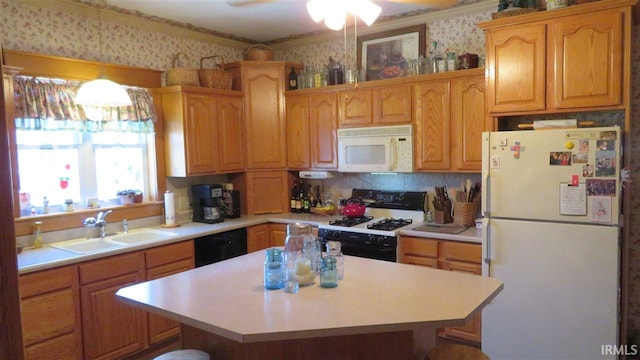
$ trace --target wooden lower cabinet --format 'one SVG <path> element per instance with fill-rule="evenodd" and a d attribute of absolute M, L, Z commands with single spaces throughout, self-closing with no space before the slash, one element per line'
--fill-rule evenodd
<path fill-rule="evenodd" d="M 481 244 L 417 237 L 405 236 L 401 236 L 400 247 L 400 262 L 405 263 L 431 267 L 444 270 L 465 272 L 477 275 L 481 275 Z M 477 345 L 481 344 L 481 313 L 479 313 L 464 326 L 443 328 L 438 330 L 438 335 L 449 339 L 460 340 Z"/>
<path fill-rule="evenodd" d="M 249 253 L 266 249 L 270 247 L 282 247 L 284 246 L 287 234 L 287 223 L 267 223 L 252 226 L 247 228 L 247 241 L 248 253 Z M 317 227 L 316 229 L 316 236 L 317 234 Z"/>
<path fill-rule="evenodd" d="M 271 246 L 270 235 L 270 228 L 268 223 L 256 225 L 247 228 L 247 252 L 250 253 L 266 249 Z"/>
<path fill-rule="evenodd" d="M 145 252 L 146 278 L 147 281 L 178 273 L 195 268 L 194 253 L 194 247 L 193 240 L 182 242 L 154 248 Z M 148 344 L 153 345 L 180 335 L 181 331 L 180 323 L 176 321 L 154 314 L 147 313 L 148 329 Z"/>
<path fill-rule="evenodd" d="M 25 349 L 24 354 L 26 360 L 82 359 L 83 355 L 82 350 L 80 311 L 78 297 L 78 285 L 76 267 L 70 266 L 21 275 L 19 279 L 21 306 L 22 329 Z"/>
<path fill-rule="evenodd" d="M 123 287 L 188 270 L 194 268 L 194 257 L 193 240 L 177 243 L 81 263 L 77 265 L 45 270 L 20 276 L 21 313 L 26 360 L 90 359 L 147 359 L 176 347 L 181 334 L 180 323 L 135 308 L 117 299 L 115 293 Z"/>
<path fill-rule="evenodd" d="M 145 312 L 122 302 L 117 299 L 115 293 L 121 288 L 145 281 L 143 251 L 110 257 L 90 262 L 79 266 L 83 334 L 83 343 L 85 355 L 85 359 L 117 359 L 134 352 L 144 349 L 147 343 L 145 334 L 147 326 L 147 321 Z"/>

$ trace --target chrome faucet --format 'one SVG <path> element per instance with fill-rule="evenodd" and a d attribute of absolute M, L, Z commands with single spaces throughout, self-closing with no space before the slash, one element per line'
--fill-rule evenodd
<path fill-rule="evenodd" d="M 83 223 L 84 227 L 100 227 L 100 237 L 102 238 L 106 237 L 107 232 L 106 231 L 106 224 L 107 226 L 106 216 L 112 213 L 112 209 L 104 212 L 99 212 L 95 218 L 91 217 L 85 219 Z"/>

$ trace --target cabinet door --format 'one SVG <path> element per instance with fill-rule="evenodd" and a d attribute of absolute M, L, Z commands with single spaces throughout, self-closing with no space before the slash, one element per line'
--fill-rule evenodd
<path fill-rule="evenodd" d="M 612 9 L 578 16 L 553 19 L 549 24 L 550 49 L 551 53 L 548 84 L 550 100 L 554 108 L 565 108 L 613 106 L 622 104 L 622 88 L 623 30 L 624 22 L 623 9 Z"/>
<path fill-rule="evenodd" d="M 269 224 L 262 224 L 253 226 L 247 228 L 247 249 L 248 253 L 258 251 L 269 248 L 271 246 L 270 235 L 270 231 Z"/>
<path fill-rule="evenodd" d="M 411 95 L 412 93 L 410 84 L 402 84 L 400 85 L 378 87 L 374 89 L 373 100 L 373 118 L 375 123 L 382 125 L 410 124 L 412 121 L 412 108 Z"/>
<path fill-rule="evenodd" d="M 206 174 L 212 174 L 216 172 L 218 167 L 217 122 L 216 121 L 216 108 L 215 99 L 212 95 L 191 93 L 185 95 L 185 134 L 187 171 L 189 175 Z"/>
<path fill-rule="evenodd" d="M 445 270 L 463 272 L 476 275 L 481 275 L 481 244 L 466 243 L 451 241 L 445 241 L 440 243 L 440 258 L 441 260 L 439 268 Z M 447 336 L 454 337 L 478 343 L 481 343 L 481 313 L 477 313 L 468 323 L 463 326 L 443 328 L 442 332 Z"/>
<path fill-rule="evenodd" d="M 450 108 L 450 83 L 446 81 L 433 81 L 416 83 L 414 90 L 415 97 L 416 129 L 414 138 L 415 144 L 414 156 L 416 161 L 415 165 L 417 170 L 449 170 L 451 166 L 450 159 L 450 123 L 451 119 Z"/>
<path fill-rule="evenodd" d="M 94 261 L 79 266 L 81 283 L 81 302 L 84 352 L 86 359 L 117 359 L 147 347 L 145 334 L 147 329 L 145 312 L 135 308 L 118 300 L 115 294 L 118 289 L 144 281 L 144 258 L 142 252 L 138 252 Z"/>
<path fill-rule="evenodd" d="M 310 135 L 309 112 L 308 96 L 288 96 L 286 99 L 287 155 L 287 164 L 290 169 L 308 169 L 311 167 L 310 144 Z"/>
<path fill-rule="evenodd" d="M 309 99 L 310 107 L 310 123 L 312 166 L 315 169 L 337 169 L 337 102 L 336 95 L 331 93 L 319 94 L 311 95 Z"/>
<path fill-rule="evenodd" d="M 248 66 L 242 70 L 245 107 L 245 118 L 247 169 L 283 169 L 286 165 L 286 130 L 284 114 L 285 109 L 284 102 L 284 68 L 272 67 L 252 67 Z"/>
<path fill-rule="evenodd" d="M 492 100 L 488 103 L 489 113 L 510 113 L 545 109 L 545 69 L 545 42 L 545 24 L 535 24 L 491 29 L 486 31 L 487 52 L 486 56 L 487 76 L 487 97 Z"/>
<path fill-rule="evenodd" d="M 492 124 L 490 118 L 486 116 L 485 105 L 485 83 L 483 75 L 477 77 L 463 78 L 452 81 L 451 104 L 452 130 L 452 141 L 451 146 L 454 164 L 451 169 L 460 170 L 475 170 L 480 171 L 482 162 L 482 132 L 492 130 Z"/>
<path fill-rule="evenodd" d="M 369 89 L 356 89 L 352 90 L 344 91 L 339 92 L 339 128 L 371 125 L 373 121 L 372 98 L 372 91 Z"/>
<path fill-rule="evenodd" d="M 158 247 L 145 251 L 146 277 L 147 281 L 156 279 L 189 270 L 194 268 L 194 249 L 193 240 Z M 179 322 L 152 313 L 148 313 L 148 340 L 151 345 L 162 341 L 180 334 L 181 330 Z"/>
<path fill-rule="evenodd" d="M 219 96 L 217 99 L 217 110 L 218 132 L 217 137 L 218 141 L 219 169 L 222 172 L 243 171 L 245 167 L 244 137 L 243 126 L 243 102 L 241 97 L 233 97 Z"/>
<path fill-rule="evenodd" d="M 20 276 L 19 280 L 21 300 L 22 333 L 25 347 L 25 359 L 82 359 L 81 332 L 79 317 L 78 290 L 76 271 L 76 267 L 64 267 Z"/>
<path fill-rule="evenodd" d="M 270 242 L 271 246 L 284 246 L 286 238 L 287 232 L 287 225 L 279 223 L 269 223 L 270 231 Z"/>

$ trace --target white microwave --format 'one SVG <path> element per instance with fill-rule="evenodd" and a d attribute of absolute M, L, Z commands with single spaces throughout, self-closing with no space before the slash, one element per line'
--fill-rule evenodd
<path fill-rule="evenodd" d="M 413 172 L 413 164 L 412 125 L 401 125 L 397 126 L 384 126 L 338 129 L 338 171 L 343 172 Z"/>

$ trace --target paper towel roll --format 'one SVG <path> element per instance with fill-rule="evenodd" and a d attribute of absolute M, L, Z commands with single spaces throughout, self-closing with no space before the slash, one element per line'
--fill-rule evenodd
<path fill-rule="evenodd" d="M 167 190 L 164 195 L 165 217 L 165 224 L 168 225 L 174 225 L 175 223 L 175 206 L 174 195 L 171 191 Z"/>

